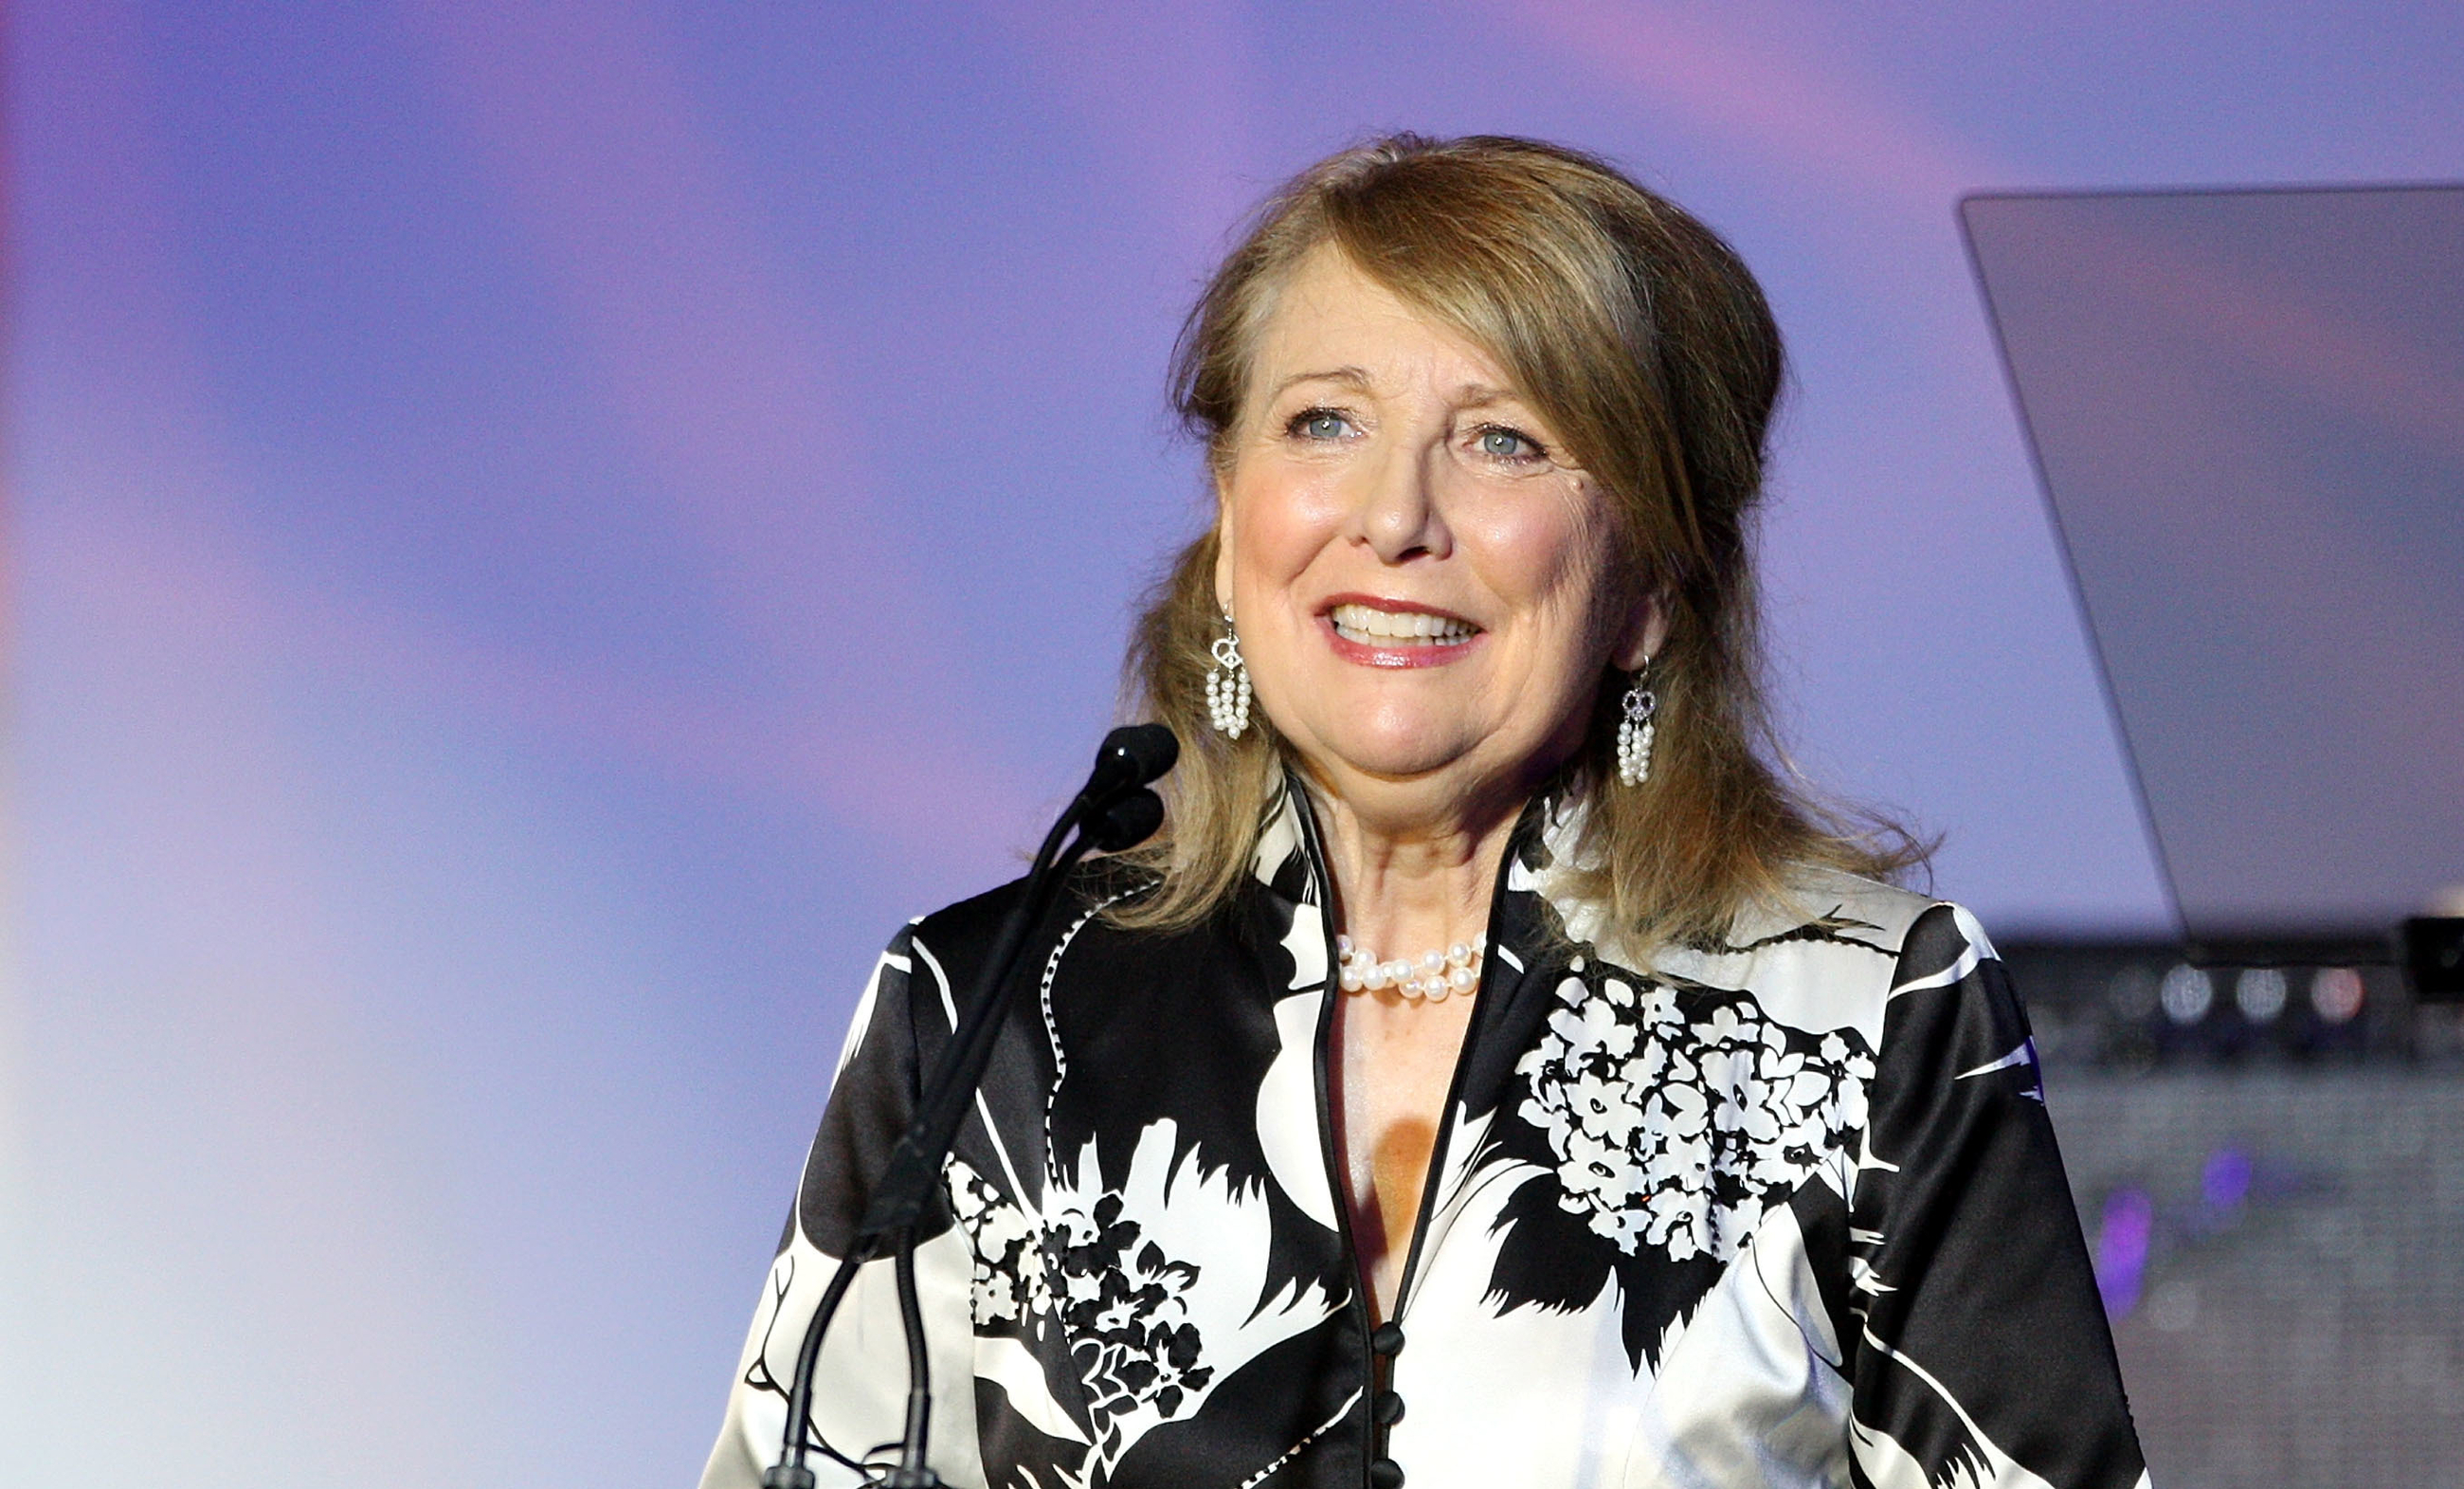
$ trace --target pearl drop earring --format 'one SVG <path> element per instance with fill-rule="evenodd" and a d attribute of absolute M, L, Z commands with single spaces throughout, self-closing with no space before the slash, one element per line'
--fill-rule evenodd
<path fill-rule="evenodd" d="M 1617 744 L 1617 770 L 1620 782 L 1627 787 L 1640 786 L 1648 780 L 1656 731 L 1654 718 L 1658 704 L 1657 695 L 1647 684 L 1650 662 L 1646 656 L 1624 696 Z"/>
<path fill-rule="evenodd" d="M 1230 614 L 1224 616 L 1225 634 L 1218 638 L 1210 648 L 1216 666 L 1209 670 L 1206 686 L 1209 714 L 1214 728 L 1236 742 L 1248 727 L 1252 688 Z"/>

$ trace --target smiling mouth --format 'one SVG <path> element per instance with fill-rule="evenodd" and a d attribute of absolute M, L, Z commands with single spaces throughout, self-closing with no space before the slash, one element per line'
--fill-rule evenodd
<path fill-rule="evenodd" d="M 1387 611 L 1355 602 L 1335 606 L 1328 614 L 1335 633 L 1345 640 L 1360 646 L 1386 649 L 1404 647 L 1450 648 L 1463 645 L 1480 633 L 1480 628 L 1465 620 L 1419 611 Z"/>

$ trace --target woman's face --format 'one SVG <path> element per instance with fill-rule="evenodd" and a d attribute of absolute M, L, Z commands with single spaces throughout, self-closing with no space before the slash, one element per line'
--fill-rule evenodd
<path fill-rule="evenodd" d="M 1460 796 L 1497 787 L 1524 790 L 1580 747 L 1605 668 L 1637 666 L 1660 640 L 1659 608 L 1613 573 L 1616 538 L 1607 500 L 1489 355 L 1358 273 L 1339 252 L 1322 248 L 1294 270 L 1258 339 L 1244 411 L 1221 478 L 1218 598 L 1235 618 L 1259 706 L 1338 796 L 1424 783 Z"/>

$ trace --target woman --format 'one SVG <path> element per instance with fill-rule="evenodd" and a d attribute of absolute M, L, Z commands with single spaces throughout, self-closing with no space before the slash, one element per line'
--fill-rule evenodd
<path fill-rule="evenodd" d="M 1156 592 L 1132 659 L 1144 708 L 1184 740 L 1166 835 L 1087 874 L 1031 944 L 1023 997 L 945 1175 L 953 1217 L 918 1252 L 935 1394 L 931 1462 L 950 1483 L 1007 1485 L 2134 1485 L 2144 1473 L 2016 1003 L 1971 917 L 1878 881 L 1906 860 L 1830 824 L 1763 764 L 1747 530 L 1782 356 L 1762 294 L 1728 249 L 1698 222 L 1586 155 L 1521 140 L 1394 138 L 1333 156 L 1274 197 L 1193 312 L 1177 366 L 1179 407 L 1206 442 L 1219 515 Z M 892 942 L 859 1010 L 704 1485 L 751 1486 L 777 1454 L 796 1344 L 1015 886 L 921 919 Z M 823 1360 L 815 1430 L 851 1456 L 897 1437 L 907 1368 L 888 1262 L 871 1263 L 838 1319 Z"/>

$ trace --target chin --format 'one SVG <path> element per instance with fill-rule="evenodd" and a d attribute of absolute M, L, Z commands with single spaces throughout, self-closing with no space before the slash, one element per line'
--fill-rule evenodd
<path fill-rule="evenodd" d="M 1457 740 L 1423 734 L 1398 737 L 1378 735 L 1339 738 L 1329 741 L 1329 753 L 1355 771 L 1383 778 L 1407 778 L 1429 775 L 1458 763 L 1463 756 Z"/>

